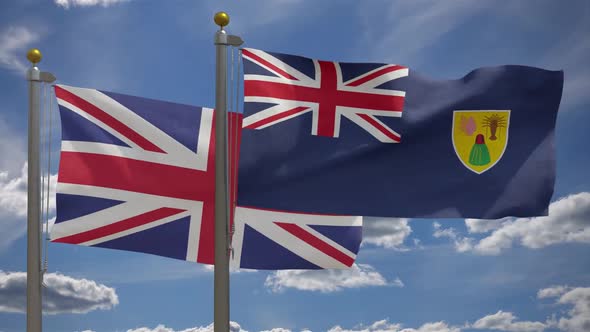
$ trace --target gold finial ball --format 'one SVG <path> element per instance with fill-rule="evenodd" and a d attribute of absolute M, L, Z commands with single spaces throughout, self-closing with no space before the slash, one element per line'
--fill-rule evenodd
<path fill-rule="evenodd" d="M 230 20 L 229 15 L 225 12 L 219 12 L 215 14 L 214 18 L 214 22 L 222 28 L 228 25 Z"/>
<path fill-rule="evenodd" d="M 30 49 L 27 53 L 27 58 L 31 63 L 36 64 L 40 62 L 42 58 L 42 55 L 39 49 L 33 48 L 34 49 Z"/>

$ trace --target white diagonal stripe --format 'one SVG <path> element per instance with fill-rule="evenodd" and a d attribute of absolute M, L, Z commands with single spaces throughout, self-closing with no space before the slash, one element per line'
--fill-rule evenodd
<path fill-rule="evenodd" d="M 362 226 L 363 216 L 357 216 L 325 215 L 276 211 L 244 207 L 237 207 L 237 213 L 247 222 L 259 220 L 264 220 L 270 222 L 277 221 L 290 223 L 300 225 L 312 224 L 315 225 L 340 226 Z"/>
<path fill-rule="evenodd" d="M 196 169 L 205 170 L 207 169 L 207 165 L 210 146 L 211 137 L 213 125 L 213 120 L 214 110 L 209 108 L 202 108 L 200 126 L 198 136 L 197 148 L 196 153 L 197 159 L 193 166 Z"/>
<path fill-rule="evenodd" d="M 66 101 L 61 99 L 57 99 L 58 104 L 75 113 L 79 115 L 89 121 L 95 124 L 107 132 L 123 142 L 128 145 L 134 148 L 141 149 L 137 144 L 110 127 L 101 121 L 97 119 L 91 115 L 82 110 Z"/>
<path fill-rule="evenodd" d="M 310 78 L 296 69 L 283 62 L 271 55 L 263 51 L 254 49 L 246 48 L 245 50 L 249 51 L 254 54 L 294 77 L 299 81 L 306 82 L 311 85 L 313 82 Z M 253 62 L 278 76 L 282 76 L 274 70 L 259 62 L 253 59 L 243 52 L 243 57 Z"/>
<path fill-rule="evenodd" d="M 367 88 L 374 88 L 386 82 L 398 79 L 404 77 L 408 76 L 409 72 L 408 68 L 401 68 L 394 71 L 382 74 L 370 80 L 365 82 L 358 86 L 349 88 L 356 88 L 360 87 Z M 365 77 L 371 75 L 376 72 L 386 68 L 396 66 L 394 65 L 385 65 L 363 75 L 356 77 L 345 82 L 340 83 L 341 81 L 339 80 L 339 88 L 342 86 L 347 88 L 350 83 L 361 80 Z"/>
<path fill-rule="evenodd" d="M 323 268 L 349 268 L 337 260 L 310 245 L 273 223 L 263 222 L 265 223 L 255 222 L 250 222 L 247 224 L 263 235 L 297 255 L 313 264 Z"/>
<path fill-rule="evenodd" d="M 319 88 L 319 83 L 315 83 L 315 80 L 311 83 L 307 81 L 296 81 L 285 78 L 269 76 L 253 74 L 244 74 L 244 81 L 246 85 L 246 82 L 251 82 L 256 81 L 268 83 L 274 83 L 290 85 L 296 86 L 305 87 Z"/>
<path fill-rule="evenodd" d="M 197 161 L 196 156 L 193 156 L 192 161 L 188 160 L 180 160 L 172 155 L 148 151 L 105 143 L 101 143 L 78 141 L 66 141 L 62 141 L 61 151 L 66 152 L 88 153 L 119 157 L 149 162 L 198 170 L 205 171 L 207 167 L 199 168 L 201 165 Z"/>
<path fill-rule="evenodd" d="M 202 205 L 189 211 L 191 216 L 189 229 L 187 250 L 186 259 L 188 261 L 196 262 L 198 257 L 198 253 L 200 238 L 200 234 L 202 222 Z"/>
<path fill-rule="evenodd" d="M 80 245 L 91 246 L 123 237 L 155 227 L 186 217 L 190 215 L 188 211 L 184 211 L 177 214 L 164 218 L 159 219 L 152 222 L 148 223 L 132 228 L 103 237 L 91 240 L 86 242 L 80 243 Z M 166 243 L 161 243 L 158 245 L 166 245 Z"/>
<path fill-rule="evenodd" d="M 259 121 L 261 121 L 257 119 L 266 119 L 272 116 L 287 112 L 294 108 L 287 108 L 282 105 L 278 105 L 275 107 L 271 107 L 244 119 L 244 123 L 243 127 L 249 126 Z M 267 127 L 290 119 L 311 111 L 312 111 L 311 107 L 290 115 L 279 118 L 273 121 L 257 127 L 253 129 L 262 129 Z M 264 113 L 262 115 L 259 113 Z"/>
<path fill-rule="evenodd" d="M 102 198 L 127 202 L 139 202 L 147 206 L 162 206 L 179 209 L 190 210 L 202 207 L 203 202 L 177 198 L 142 193 L 116 189 L 95 186 L 74 184 L 58 182 L 57 189 L 57 193 L 76 195 Z"/>
<path fill-rule="evenodd" d="M 109 208 L 84 215 L 80 217 L 54 224 L 51 233 L 51 240 L 53 240 L 92 230 L 100 227 L 105 226 L 154 210 L 154 207 L 145 205 L 140 202 L 133 202 L 135 203 L 125 202 Z"/>
<path fill-rule="evenodd" d="M 72 87 L 59 85 L 60 87 L 76 95 L 95 106 L 116 119 L 126 126 L 145 138 L 167 153 L 173 155 L 178 158 L 186 160 L 194 160 L 195 153 L 191 151 L 164 132 L 144 119 L 140 116 L 108 96 L 97 90 Z M 203 129 L 208 129 L 210 134 L 211 127 Z M 197 156 L 198 159 L 202 159 L 201 156 Z"/>
<path fill-rule="evenodd" d="M 245 219 L 242 214 L 243 214 L 244 209 L 236 206 L 236 210 L 234 220 L 234 233 L 232 239 L 233 257 L 230 257 L 230 266 L 234 268 L 241 268 L 241 258 L 243 246 L 244 237 Z"/>
<path fill-rule="evenodd" d="M 343 86 L 338 86 L 338 90 L 350 92 L 373 94 L 386 96 L 401 97 L 405 97 L 405 93 L 404 91 L 384 89 L 378 89 L 373 87 L 361 85 L 357 87 Z"/>
<path fill-rule="evenodd" d="M 373 125 L 369 123 L 365 120 L 355 113 L 343 113 L 343 115 L 364 129 L 370 134 L 376 138 L 380 141 L 384 143 L 400 143 L 392 139 L 387 136 Z M 383 126 L 384 129 L 399 137 L 398 133 L 392 130 L 372 115 L 368 115 L 374 120 Z"/>
<path fill-rule="evenodd" d="M 309 233 L 310 233 L 324 242 L 351 258 L 354 259 L 356 258 L 356 254 L 324 235 L 314 229 L 308 225 L 299 225 L 299 228 L 300 227 Z"/>
<path fill-rule="evenodd" d="M 375 110 L 371 110 L 359 108 L 342 106 L 337 106 L 337 111 L 343 115 L 356 114 L 365 114 L 373 116 L 394 117 L 402 117 L 402 111 L 391 111 Z"/>

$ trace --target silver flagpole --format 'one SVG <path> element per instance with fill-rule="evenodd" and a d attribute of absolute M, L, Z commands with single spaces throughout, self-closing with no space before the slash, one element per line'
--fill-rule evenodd
<path fill-rule="evenodd" d="M 27 59 L 32 63 L 32 67 L 28 70 L 26 79 L 29 83 L 29 104 L 28 127 L 28 171 L 27 230 L 27 332 L 41 332 L 42 326 L 42 307 L 41 286 L 42 280 L 40 246 L 41 237 L 40 230 L 40 131 L 39 115 L 40 111 L 40 88 L 43 82 L 51 83 L 56 80 L 52 74 L 40 71 L 36 65 L 42 60 L 42 53 L 37 49 L 31 49 L 27 54 Z"/>
<path fill-rule="evenodd" d="M 29 82 L 29 105 L 28 128 L 28 176 L 27 225 L 27 332 L 40 332 L 42 320 L 41 317 L 42 304 L 41 293 L 41 271 L 40 248 L 40 229 L 39 225 L 40 219 L 40 164 L 39 155 L 40 137 L 39 130 L 40 126 L 39 122 L 40 96 L 40 70 L 35 66 L 41 59 L 41 53 L 37 50 L 30 50 L 27 55 L 33 66 L 27 71 L 27 79 Z"/>
<path fill-rule="evenodd" d="M 228 236 L 229 214 L 228 186 L 227 141 L 227 46 L 240 46 L 243 42 L 239 37 L 226 34 L 224 27 L 229 24 L 229 16 L 224 12 L 217 12 L 214 17 L 215 23 L 221 27 L 215 34 L 214 43 L 216 47 L 216 93 L 215 116 L 215 234 L 214 295 L 214 332 L 228 332 L 230 327 L 229 320 L 229 242 Z"/>

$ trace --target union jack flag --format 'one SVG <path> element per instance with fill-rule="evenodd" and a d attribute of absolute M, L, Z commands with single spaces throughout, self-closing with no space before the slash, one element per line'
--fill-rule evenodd
<path fill-rule="evenodd" d="M 389 82 L 408 76 L 408 68 L 391 64 L 349 64 L 327 61 L 322 61 L 252 49 L 243 49 L 244 65 L 244 94 L 246 103 L 261 103 L 267 105 L 252 112 L 247 112 L 242 126 L 249 129 L 262 129 L 310 112 L 312 113 L 311 135 L 339 138 L 342 118 L 346 118 L 359 126 L 379 141 L 386 143 L 400 143 L 400 134 L 381 120 L 386 118 L 401 117 L 406 92 L 384 87 Z M 306 62 L 311 62 L 313 67 L 309 70 L 305 70 Z"/>
<path fill-rule="evenodd" d="M 214 110 L 94 90 L 60 85 L 55 87 L 62 124 L 62 141 L 56 200 L 58 214 L 50 236 L 53 242 L 57 242 L 141 252 L 207 264 L 214 264 L 214 188 L 215 170 Z M 350 226 L 350 217 L 301 216 L 289 213 L 238 209 L 240 213 L 234 244 L 239 250 L 236 260 L 244 263 L 241 267 L 274 269 L 283 268 L 341 268 L 353 263 L 360 242 L 360 228 L 348 233 L 341 231 Z M 231 197 L 235 197 L 240 131 L 230 129 L 241 127 L 241 114 L 229 112 L 230 134 L 229 141 L 238 143 L 230 148 L 230 171 Z M 256 248 L 285 239 L 280 246 L 292 251 L 292 256 L 284 255 L 283 250 L 258 252 Z M 315 231 L 302 226 L 303 231 L 298 229 L 297 223 L 312 221 L 319 225 L 326 222 L 327 217 L 332 225 Z M 292 231 L 296 228 L 296 236 L 273 236 L 276 225 L 282 225 Z M 354 248 L 343 250 L 337 243 L 352 243 Z M 323 255 L 336 255 L 332 261 L 318 260 Z M 244 228 L 260 231 L 258 238 L 249 230 L 244 238 Z M 334 254 L 334 250 L 341 250 L 350 259 L 343 259 L 341 254 Z M 280 223 L 260 223 L 271 219 Z M 309 265 L 301 264 L 302 260 L 310 260 Z M 318 252 L 310 257 L 310 249 Z M 239 257 L 243 253 L 247 255 L 246 260 Z M 268 235 L 267 241 L 260 240 Z"/>
<path fill-rule="evenodd" d="M 213 241 L 214 227 L 214 159 L 213 110 L 146 99 L 88 89 L 63 86 L 55 86 L 62 123 L 62 142 L 56 202 L 57 206 L 56 221 L 51 233 L 52 242 L 58 242 L 144 252 L 205 263 L 214 263 Z"/>

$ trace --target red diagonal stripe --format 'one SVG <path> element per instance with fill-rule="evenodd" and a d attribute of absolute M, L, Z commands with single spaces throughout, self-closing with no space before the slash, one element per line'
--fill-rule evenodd
<path fill-rule="evenodd" d="M 185 211 L 185 210 L 170 208 L 160 208 L 124 220 L 100 227 L 87 231 L 53 240 L 52 242 L 56 242 L 74 244 L 78 244 L 93 240 L 131 229 L 154 221 L 172 216 Z"/>
<path fill-rule="evenodd" d="M 265 125 L 281 119 L 307 110 L 309 108 L 307 107 L 296 107 L 296 108 L 283 112 L 267 117 L 261 120 L 255 122 L 249 125 L 244 127 L 244 128 L 251 129 L 256 129 Z"/>
<path fill-rule="evenodd" d="M 289 79 L 298 81 L 298 79 L 290 74 L 271 63 L 258 56 L 250 51 L 246 49 L 245 48 L 242 52 L 244 56 L 245 56 L 269 68 L 270 68 L 282 76 Z"/>
<path fill-rule="evenodd" d="M 377 121 L 372 117 L 370 115 L 357 113 L 357 115 L 377 129 L 389 138 L 397 142 L 401 142 L 401 137 L 388 130 L 389 129 L 385 127 Z"/>
<path fill-rule="evenodd" d="M 277 225 L 298 238 L 329 256 L 349 267 L 354 263 L 354 259 L 345 254 L 340 251 L 317 237 L 299 226 L 295 224 L 278 222 L 275 222 Z"/>
<path fill-rule="evenodd" d="M 348 86 L 356 87 L 373 79 L 382 75 L 402 69 L 403 69 L 407 68 L 402 66 L 396 65 L 392 65 L 394 66 L 389 66 L 380 70 L 377 71 L 371 74 L 346 84 Z"/>
<path fill-rule="evenodd" d="M 155 152 L 165 152 L 155 145 L 135 131 L 118 120 L 89 102 L 70 92 L 58 86 L 55 86 L 55 91 L 56 97 L 70 103 L 104 123 L 130 140 L 145 150 Z"/>

